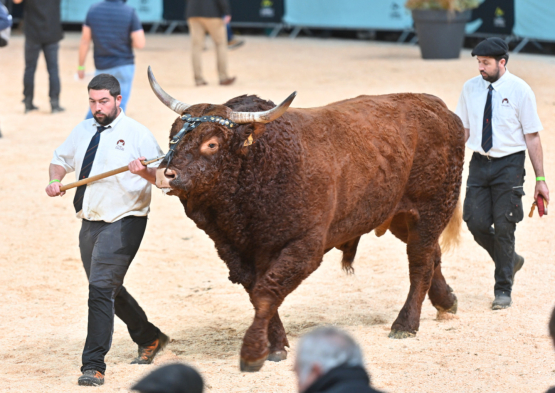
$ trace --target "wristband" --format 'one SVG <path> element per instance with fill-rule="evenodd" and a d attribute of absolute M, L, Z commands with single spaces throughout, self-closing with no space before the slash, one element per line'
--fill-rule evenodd
<path fill-rule="evenodd" d="M 545 181 L 546 180 L 545 177 L 536 177 L 536 181 Z"/>
<path fill-rule="evenodd" d="M 55 179 L 51 181 L 50 180 L 49 185 L 55 182 L 60 182 L 60 180 L 59 179 Z"/>
<path fill-rule="evenodd" d="M 83 66 L 78 66 L 78 71 L 84 71 L 85 69 L 85 67 Z"/>

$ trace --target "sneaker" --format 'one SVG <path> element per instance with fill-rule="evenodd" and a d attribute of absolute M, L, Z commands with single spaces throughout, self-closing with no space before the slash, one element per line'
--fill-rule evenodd
<path fill-rule="evenodd" d="M 204 86 L 208 84 L 206 81 L 202 80 L 197 80 L 199 81 L 195 81 L 195 83 L 197 87 Z"/>
<path fill-rule="evenodd" d="M 236 79 L 236 77 L 232 77 L 220 81 L 220 85 L 230 85 L 234 83 Z"/>
<path fill-rule="evenodd" d="M 243 45 L 244 45 L 245 41 L 234 38 L 230 41 L 229 41 L 227 46 L 229 50 L 237 49 Z"/>
<path fill-rule="evenodd" d="M 492 310 L 498 310 L 505 309 L 510 307 L 512 303 L 511 297 L 507 295 L 501 294 L 503 295 L 496 295 L 494 300 L 492 304 Z"/>
<path fill-rule="evenodd" d="M 78 378 L 78 385 L 81 386 L 99 386 L 104 384 L 104 375 L 101 373 L 95 370 L 86 370 L 82 373 L 84 374 Z"/>
<path fill-rule="evenodd" d="M 154 358 L 159 351 L 163 350 L 169 341 L 169 337 L 160 331 L 159 336 L 155 341 L 148 345 L 144 346 L 139 346 L 138 351 L 138 357 L 133 360 L 130 364 L 151 364 Z"/>
<path fill-rule="evenodd" d="M 516 273 L 521 269 L 525 261 L 525 260 L 522 256 L 518 255 L 515 251 L 515 258 L 513 270 L 513 284 L 514 286 L 515 277 Z"/>

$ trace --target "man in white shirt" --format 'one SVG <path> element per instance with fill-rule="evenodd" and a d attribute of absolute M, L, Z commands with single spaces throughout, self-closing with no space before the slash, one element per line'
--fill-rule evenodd
<path fill-rule="evenodd" d="M 529 153 L 536 177 L 534 200 L 540 195 L 549 201 L 549 192 L 544 178 L 542 146 L 539 133 L 543 128 L 538 116 L 535 97 L 530 87 L 521 79 L 510 73 L 506 67 L 508 60 L 508 46 L 502 39 L 495 37 L 486 39 L 477 45 L 471 54 L 477 57 L 480 75 L 467 81 L 463 88 L 456 111 L 465 127 L 466 146 L 474 151 L 470 164 L 463 213 L 463 218 L 478 244 L 488 251 L 495 264 L 495 278 L 493 310 L 504 309 L 512 305 L 511 294 L 515 274 L 524 265 L 524 258 L 515 253 L 515 225 L 523 219 L 522 195 L 525 172 L 524 165 L 526 148 Z"/>
<path fill-rule="evenodd" d="M 45 191 L 51 197 L 65 195 L 60 190 L 62 180 L 67 173 L 75 171 L 79 180 L 129 164 L 129 171 L 78 187 L 73 201 L 77 217 L 82 219 L 82 226 L 79 236 L 79 245 L 82 259 L 89 283 L 89 297 L 88 332 L 82 359 L 82 376 L 77 380 L 80 386 L 94 386 L 103 384 L 106 366 L 104 358 L 110 348 L 113 333 L 114 313 L 125 322 L 132 339 L 139 346 L 137 358 L 131 364 L 150 364 L 157 353 L 167 344 L 170 339 L 148 320 L 143 310 L 123 286 L 124 277 L 140 245 L 145 231 L 151 198 L 151 184 L 155 183 L 155 168 L 143 166 L 141 162 L 145 157 L 154 158 L 160 156 L 162 152 L 155 139 L 147 128 L 126 116 L 120 107 L 121 99 L 119 81 L 111 75 L 101 74 L 93 78 L 88 86 L 90 107 L 94 118 L 86 120 L 77 125 L 66 140 L 55 152 L 50 167 L 50 182 Z"/>

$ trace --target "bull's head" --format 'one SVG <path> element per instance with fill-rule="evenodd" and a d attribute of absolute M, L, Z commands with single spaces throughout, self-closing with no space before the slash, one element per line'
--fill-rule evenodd
<path fill-rule="evenodd" d="M 238 158 L 252 142 L 252 135 L 257 123 L 269 123 L 280 117 L 288 108 L 295 97 L 296 91 L 279 105 L 269 110 L 261 112 L 237 112 L 224 105 L 199 104 L 191 106 L 173 98 L 158 85 L 149 66 L 148 75 L 150 84 L 156 96 L 167 106 L 180 116 L 173 124 L 170 136 L 170 151 L 159 167 L 156 174 L 156 185 L 167 193 L 185 198 L 193 191 L 197 194 L 201 194 L 209 190 L 220 177 L 227 174 L 222 172 L 224 166 L 228 172 L 233 170 L 233 164 L 238 162 Z"/>

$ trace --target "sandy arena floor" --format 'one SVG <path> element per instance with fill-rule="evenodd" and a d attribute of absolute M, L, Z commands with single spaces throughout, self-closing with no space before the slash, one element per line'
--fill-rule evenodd
<path fill-rule="evenodd" d="M 391 325 L 406 298 L 409 285 L 405 246 L 389 234 L 379 239 L 372 234 L 363 237 L 355 263 L 356 275 L 347 277 L 341 270 L 338 250 L 327 254 L 321 267 L 288 298 L 279 310 L 292 345 L 287 361 L 265 364 L 260 374 L 242 374 L 238 368 L 238 353 L 243 335 L 252 320 L 253 310 L 243 289 L 227 281 L 227 269 L 214 250 L 213 242 L 187 218 L 177 198 L 154 192 L 149 224 L 142 246 L 126 278 L 126 286 L 145 309 L 150 319 L 173 339 L 153 367 L 128 365 L 137 352 L 122 322 L 117 319 L 112 349 L 107 357 L 107 381 L 98 392 L 125 392 L 138 379 L 163 363 L 179 361 L 194 365 L 204 376 L 208 392 L 294 392 L 297 384 L 291 368 L 299 335 L 320 324 L 334 324 L 351 332 L 362 345 L 374 386 L 390 392 L 542 392 L 555 383 L 555 355 L 547 333 L 547 322 L 555 301 L 554 217 L 528 219 L 527 215 L 533 193 L 533 169 L 528 161 L 524 203 L 526 217 L 517 230 L 517 249 L 527 260 L 515 283 L 512 309 L 491 312 L 494 265 L 464 227 L 460 248 L 445 257 L 443 272 L 459 299 L 458 318 L 439 322 L 429 300 L 425 300 L 420 331 L 416 338 L 398 341 L 386 338 Z M 38 112 L 22 115 L 23 37 L 15 36 L 9 47 L 0 50 L 0 124 L 4 136 L 0 141 L 1 172 L 0 179 L 0 325 L 3 335 L 0 357 L 1 392 L 70 392 L 87 390 L 76 385 L 87 325 L 87 282 L 80 262 L 77 237 L 80 223 L 73 215 L 73 191 L 63 198 L 49 199 L 44 192 L 52 152 L 84 117 L 87 107 L 86 83 L 74 80 L 79 35 L 67 34 L 60 51 L 63 114 L 50 115 L 47 94 L 47 74 L 41 57 L 36 77 L 35 103 L 41 108 Z M 380 94 L 396 92 L 427 92 L 441 97 L 454 111 L 463 83 L 477 74 L 475 61 L 466 50 L 459 61 L 422 61 L 417 47 L 357 41 L 247 37 L 246 46 L 229 54 L 231 74 L 238 76 L 238 84 L 221 89 L 217 84 L 213 47 L 205 53 L 205 75 L 211 85 L 203 88 L 193 87 L 188 35 L 147 36 L 147 48 L 137 53 L 137 73 L 127 114 L 149 127 L 165 151 L 169 128 L 175 116 L 153 96 L 147 81 L 146 68 L 151 65 L 159 82 L 171 94 L 187 103 L 220 102 L 247 92 L 278 102 L 297 89 L 296 107 L 312 107 L 363 94 Z M 548 183 L 554 188 L 555 138 L 554 57 L 515 54 L 509 61 L 510 71 L 528 81 L 536 94 L 539 113 L 546 131 L 542 134 Z M 89 54 L 89 71 L 94 68 Z"/>

